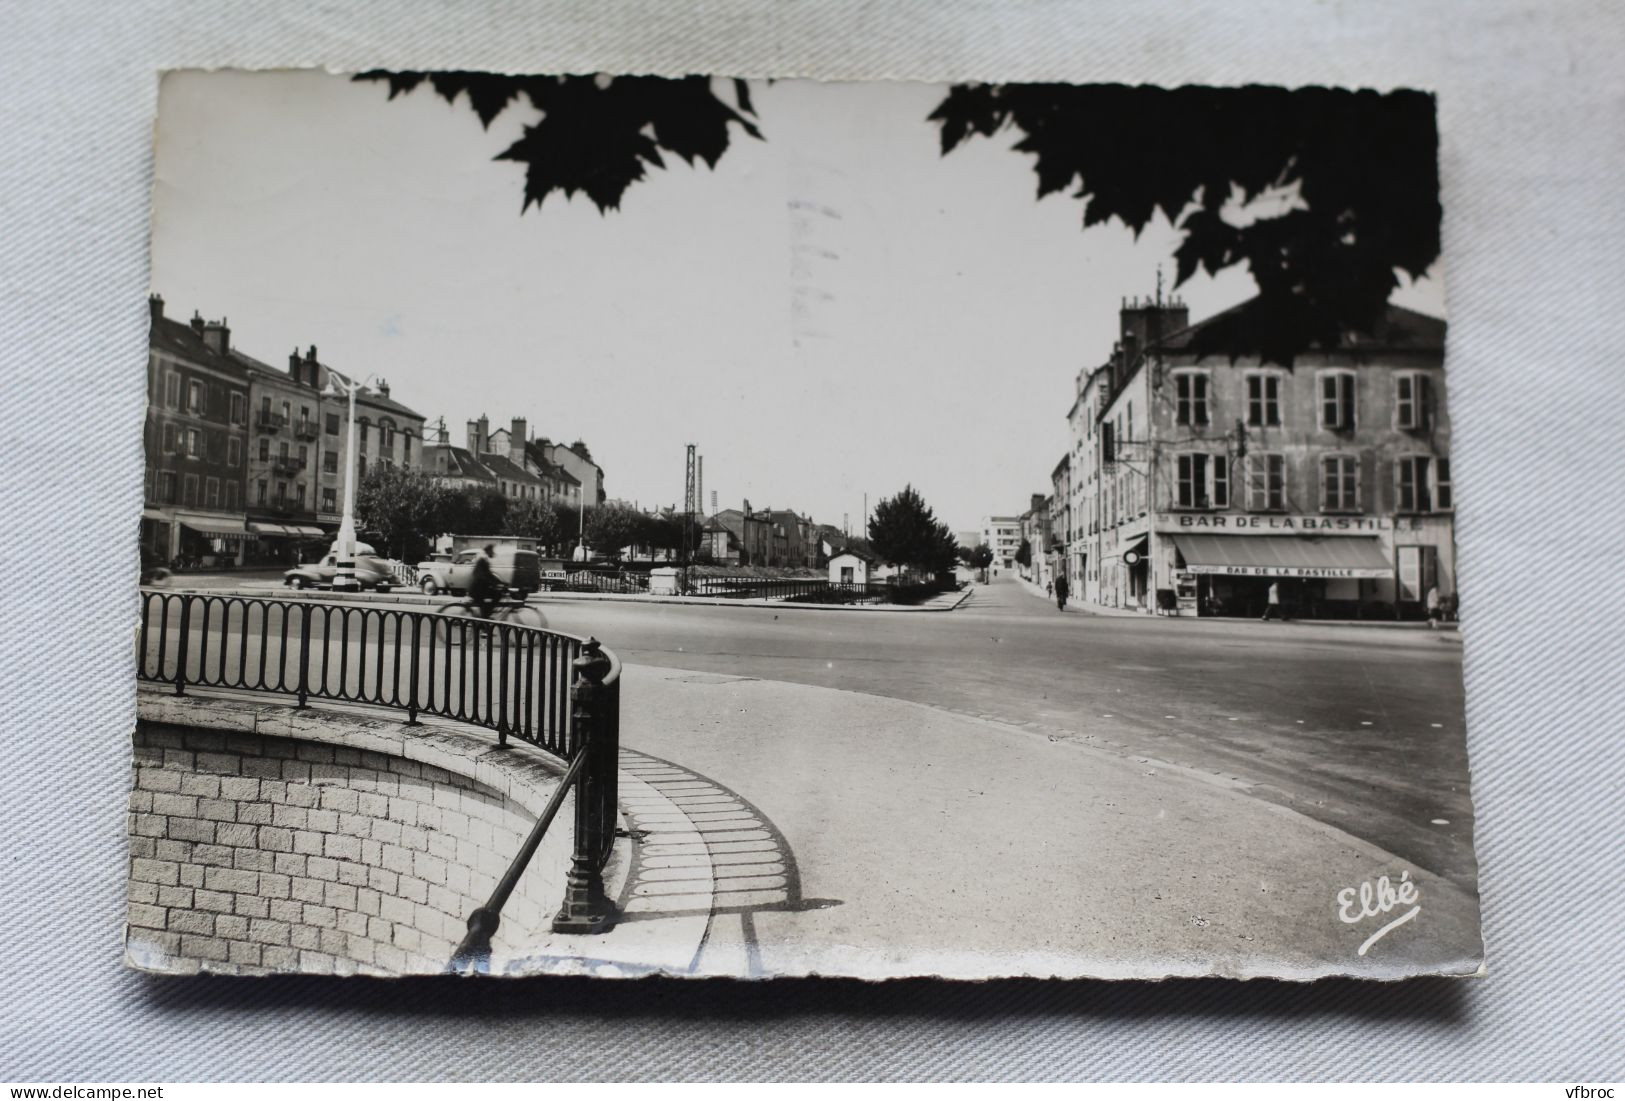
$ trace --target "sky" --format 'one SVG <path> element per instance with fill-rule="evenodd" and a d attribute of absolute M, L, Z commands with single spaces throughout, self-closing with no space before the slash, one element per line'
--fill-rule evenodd
<path fill-rule="evenodd" d="M 525 416 L 534 434 L 589 444 L 610 496 L 652 507 L 682 504 L 686 444 L 704 456 L 705 505 L 785 508 L 858 531 L 865 507 L 911 483 L 954 531 L 978 530 L 985 515 L 1021 512 L 1067 448 L 1066 418 L 1079 369 L 1100 364 L 1111 350 L 1121 298 L 1154 294 L 1160 267 L 1170 285 L 1179 232 L 1160 219 L 1136 238 L 1117 222 L 1082 230 L 1082 203 L 1061 195 L 1036 200 L 1036 179 L 1010 133 L 970 142 L 943 158 L 930 114 L 946 86 L 905 83 L 751 83 L 763 142 L 737 132 L 715 170 L 670 158 L 603 215 L 583 196 L 521 211 L 524 165 L 492 160 L 540 115 L 516 103 L 484 131 L 465 101 L 450 106 L 425 86 L 389 102 L 383 86 L 318 72 L 186 72 L 165 76 L 157 132 L 151 283 L 173 317 L 228 318 L 235 347 L 272 365 L 310 344 L 337 370 L 388 379 L 395 399 L 446 425 L 461 446 L 467 420 L 485 413 L 496 427 Z M 1191 279 L 1177 290 L 1197 321 L 1252 296 L 1253 281 L 1240 267 Z M 1394 301 L 1443 317 L 1443 287 L 1433 275 L 1397 292 Z"/>

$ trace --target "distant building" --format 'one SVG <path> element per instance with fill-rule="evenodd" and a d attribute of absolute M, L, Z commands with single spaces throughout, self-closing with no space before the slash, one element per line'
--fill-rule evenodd
<path fill-rule="evenodd" d="M 229 346 L 229 334 L 221 336 L 228 355 L 244 369 L 248 377 L 251 424 L 248 448 L 246 513 L 248 526 L 259 537 L 247 546 L 251 562 L 295 561 L 302 543 L 321 540 L 328 532 L 318 518 L 319 475 L 324 463 L 336 471 L 338 452 L 330 447 L 324 460 L 321 429 L 322 393 L 316 365 L 292 353 L 287 370 L 278 369 Z"/>
<path fill-rule="evenodd" d="M 993 551 L 993 559 L 990 567 L 994 573 L 1015 568 L 1015 558 L 1021 539 L 1021 518 L 1017 516 L 988 516 L 983 521 L 982 542 Z"/>
<path fill-rule="evenodd" d="M 829 579 L 832 583 L 851 584 L 866 584 L 878 563 L 874 555 L 865 549 L 853 547 L 838 552 L 828 559 L 828 569 Z"/>
<path fill-rule="evenodd" d="M 245 544 L 255 537 L 246 527 L 243 508 L 246 461 L 249 379 L 243 367 L 228 356 L 229 330 L 224 322 L 206 323 L 198 316 L 189 324 L 165 317 L 163 297 L 154 294 L 149 300 L 150 313 L 147 411 L 144 435 L 145 480 L 140 539 L 144 559 L 170 562 L 182 557 L 208 563 L 240 559 Z"/>

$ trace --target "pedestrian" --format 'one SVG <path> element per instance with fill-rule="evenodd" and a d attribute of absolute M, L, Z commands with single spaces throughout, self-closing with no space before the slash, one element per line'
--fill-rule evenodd
<path fill-rule="evenodd" d="M 1046 580 L 1046 595 L 1054 595 L 1054 584 L 1053 580 Z"/>
<path fill-rule="evenodd" d="M 1438 628 L 1441 615 L 1441 602 L 1438 588 L 1436 584 L 1429 588 L 1425 596 L 1425 603 L 1429 628 Z"/>
<path fill-rule="evenodd" d="M 1272 581 L 1268 588 L 1266 600 L 1266 607 L 1261 621 L 1268 621 L 1273 618 L 1279 618 L 1284 622 L 1286 617 L 1282 611 L 1278 581 Z"/>
<path fill-rule="evenodd" d="M 1069 593 L 1069 584 L 1065 575 L 1055 577 L 1053 583 L 1053 594 L 1056 599 L 1058 608 L 1063 611 L 1065 610 Z"/>

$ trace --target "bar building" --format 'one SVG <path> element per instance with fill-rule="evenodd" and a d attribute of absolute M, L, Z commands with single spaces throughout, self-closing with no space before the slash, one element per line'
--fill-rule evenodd
<path fill-rule="evenodd" d="M 1449 598 L 1455 593 L 1450 436 L 1444 357 L 1444 321 L 1390 305 L 1371 333 L 1345 333 L 1334 347 L 1311 348 L 1288 369 L 1253 355 L 1198 355 L 1199 338 L 1208 325 L 1255 332 L 1257 299 L 1193 326 L 1179 301 L 1127 301 L 1121 311 L 1121 340 L 1107 364 L 1081 377 L 1072 422 L 1074 507 L 1089 517 L 1085 538 L 1073 540 L 1070 567 L 1082 574 L 1084 599 L 1105 605 L 1171 615 L 1257 616 L 1273 584 L 1292 613 L 1306 618 L 1420 617 L 1430 588 Z"/>

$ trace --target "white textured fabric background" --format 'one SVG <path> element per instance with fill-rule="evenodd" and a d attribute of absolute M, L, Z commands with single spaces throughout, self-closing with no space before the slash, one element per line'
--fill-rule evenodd
<path fill-rule="evenodd" d="M 55 3 L 0 3 L 0 352 L 4 365 L 0 764 L 4 997 L 0 999 L 0 1077 L 16 1079 L 379 1078 L 968 1078 L 1625 1078 L 1622 749 L 1621 625 L 1625 623 L 1625 216 L 1625 11 L 1615 0 L 1457 3 L 1142 0 L 1120 6 L 1059 0 L 455 3 L 445 0 Z M 1491 977 L 1481 981 L 1297 987 L 1272 983 L 1071 984 L 536 982 L 508 985 L 343 980 L 153 981 L 120 967 L 131 690 L 128 658 L 141 484 L 149 144 L 159 68 L 307 65 L 880 78 L 1411 85 L 1440 92 L 1446 264 L 1471 744 Z"/>

